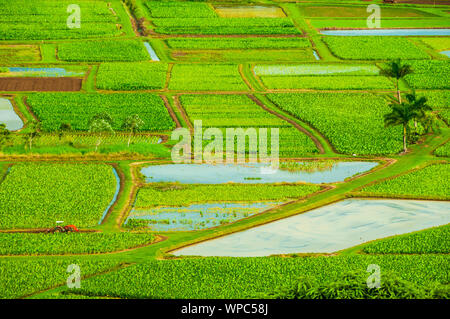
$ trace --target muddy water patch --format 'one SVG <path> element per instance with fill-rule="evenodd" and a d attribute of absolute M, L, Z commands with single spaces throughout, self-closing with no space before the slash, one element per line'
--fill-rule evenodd
<path fill-rule="evenodd" d="M 450 223 L 450 202 L 403 200 L 385 200 L 349 199 L 304 213 L 226 236 L 183 248 L 174 252 L 175 255 L 224 256 L 242 257 L 265 256 L 276 254 L 303 253 L 329 253 L 355 246 L 365 242 L 394 235 L 407 233 Z"/>

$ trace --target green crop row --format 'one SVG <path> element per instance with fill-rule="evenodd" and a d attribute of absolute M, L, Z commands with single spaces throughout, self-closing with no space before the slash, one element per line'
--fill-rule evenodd
<path fill-rule="evenodd" d="M 299 34 L 301 33 L 295 26 L 290 18 L 170 18 L 166 19 L 153 19 L 152 22 L 156 27 L 155 31 L 159 33 L 168 34 L 249 34 Z"/>
<path fill-rule="evenodd" d="M 448 142 L 436 149 L 435 154 L 438 156 L 446 157 L 450 157 L 450 142 Z"/>
<path fill-rule="evenodd" d="M 174 1 L 170 2 L 148 1 L 144 4 L 146 4 L 150 13 L 151 17 L 156 18 L 209 18 L 217 16 L 215 12 L 207 3 Z"/>
<path fill-rule="evenodd" d="M 450 23 L 448 19 L 444 18 L 428 19 L 389 19 L 381 18 L 381 28 L 446 28 L 450 27 Z M 344 28 L 367 29 L 367 19 L 335 19 L 329 18 L 327 19 L 311 19 L 311 23 L 313 27 L 318 29 L 331 28 Z"/>
<path fill-rule="evenodd" d="M 175 49 L 250 49 L 289 49 L 306 48 L 312 46 L 307 38 L 174 38 L 166 40 L 169 47 Z"/>
<path fill-rule="evenodd" d="M 55 221 L 63 221 L 68 224 L 74 224 L 79 227 L 85 227 L 97 225 L 103 213 L 112 200 L 117 186 L 112 167 L 104 164 L 26 164 L 14 164 L 0 185 L 0 229 L 25 228 L 49 228 L 55 226 Z"/>
<path fill-rule="evenodd" d="M 364 246 L 363 250 L 365 253 L 386 254 L 392 253 L 413 254 L 440 253 L 450 254 L 450 242 L 446 239 L 450 238 L 450 225 L 445 225 L 414 233 L 394 237 L 374 242 Z"/>
<path fill-rule="evenodd" d="M 172 120 L 160 97 L 156 95 L 148 93 L 131 93 L 101 94 L 95 93 L 91 94 L 77 93 L 38 93 L 30 95 L 27 99 L 27 102 L 42 123 L 42 129 L 45 131 L 57 131 L 62 123 L 69 123 L 74 130 L 88 130 L 91 118 L 99 113 L 106 112 L 113 118 L 114 122 L 112 126 L 116 130 L 120 130 L 123 122 L 126 117 L 131 114 L 138 114 L 144 123 L 141 129 L 147 131 L 168 130 L 173 129 L 175 125 Z"/>
<path fill-rule="evenodd" d="M 406 59 L 429 59 L 429 56 L 405 38 L 397 37 L 371 36 L 346 37 L 340 36 L 328 36 L 323 38 L 323 40 L 330 49 L 333 54 L 342 59 L 355 60 L 386 60 L 399 58 Z"/>
<path fill-rule="evenodd" d="M 164 87 L 166 79 L 166 75 L 168 67 L 167 64 L 159 63 L 147 63 L 102 63 L 99 68 L 96 81 L 97 88 L 107 90 L 142 90 L 161 89 Z"/>
<path fill-rule="evenodd" d="M 204 64 L 175 64 L 171 73 L 171 78 L 169 84 L 169 89 L 174 90 L 201 91 L 227 90 L 230 91 L 246 91 L 248 88 L 243 81 L 239 73 L 238 65 L 234 65 L 228 64 L 224 65 Z"/>
<path fill-rule="evenodd" d="M 58 45 L 58 56 L 60 60 L 67 61 L 98 62 L 127 61 L 142 61 L 149 60 L 150 57 L 142 42 L 138 40 L 103 40 L 101 41 L 80 41 L 68 43 L 63 43 Z"/>
<path fill-rule="evenodd" d="M 321 89 L 330 90 L 353 89 L 394 89 L 394 84 L 389 79 L 379 76 L 263 76 L 261 79 L 264 85 L 269 89 Z"/>
<path fill-rule="evenodd" d="M 0 260 L 0 287 L 2 287 L 0 294 L 0 299 L 7 299 L 18 298 L 50 288 L 59 285 L 65 285 L 68 278 L 73 272 L 67 272 L 68 267 L 73 264 L 80 266 L 80 275 L 83 277 L 92 274 L 104 272 L 118 266 L 118 262 L 110 260 L 90 261 L 71 258 L 57 259 L 47 260 L 43 259 L 35 260 Z"/>
<path fill-rule="evenodd" d="M 293 286 L 300 276 L 309 276 L 315 278 L 318 282 L 322 282 L 340 278 L 342 274 L 351 271 L 368 276 L 366 271 L 369 264 L 376 264 L 380 266 L 381 272 L 381 284 L 383 284 L 383 275 L 387 272 L 394 272 L 403 279 L 424 286 L 435 282 L 448 283 L 448 263 L 450 257 L 446 255 L 416 256 L 412 255 L 386 256 L 354 255 L 354 256 L 288 258 L 209 258 L 154 261 L 125 268 L 105 275 L 93 277 L 83 281 L 83 285 L 76 293 L 92 296 L 106 296 L 124 298 L 185 298 L 189 299 L 204 298 L 257 298 L 280 287 Z"/>
<path fill-rule="evenodd" d="M 385 154 L 394 153 L 402 149 L 402 136 L 400 127 L 384 128 L 383 115 L 389 112 L 390 108 L 383 97 L 371 94 L 359 93 L 298 93 L 296 94 L 268 94 L 269 99 L 273 101 L 278 107 L 298 118 L 309 123 L 329 139 L 338 152 L 350 154 L 366 155 L 371 154 Z"/>
<path fill-rule="evenodd" d="M 119 232 L 121 233 L 61 233 L 49 234 L 27 233 L 0 233 L 0 255 L 42 255 L 65 254 L 89 254 L 119 251 L 151 243 L 156 237 L 152 234 Z"/>
<path fill-rule="evenodd" d="M 257 185 L 253 184 L 241 185 L 188 185 L 166 184 L 154 184 L 140 188 L 135 204 L 135 208 L 145 208 L 157 206 L 183 206 L 191 204 L 204 202 L 225 201 L 231 202 L 254 201 L 282 200 L 286 201 L 301 198 L 320 190 L 320 187 L 316 185 L 297 185 L 293 184 L 281 185 Z"/>
<path fill-rule="evenodd" d="M 413 73 L 406 76 L 405 79 L 409 86 L 413 88 L 420 89 L 450 89 L 450 82 L 448 79 L 448 75 L 450 71 L 450 61 L 445 60 L 443 61 L 414 61 L 409 63 L 414 71 Z M 448 99 L 447 104 L 448 106 Z"/>
<path fill-rule="evenodd" d="M 340 76 L 345 75 L 359 76 L 378 75 L 381 70 L 372 64 L 344 64 L 340 63 L 338 64 L 322 63 L 320 64 L 295 64 L 273 65 L 257 65 L 254 67 L 254 71 L 257 76 L 279 76 L 283 75 L 296 76 L 323 76 L 336 75 Z"/>
<path fill-rule="evenodd" d="M 422 169 L 411 172 L 392 179 L 389 179 L 365 188 L 361 191 L 373 194 L 380 195 L 411 196 L 423 198 L 427 198 L 450 199 L 450 164 L 437 164 L 435 165 L 430 165 Z"/>

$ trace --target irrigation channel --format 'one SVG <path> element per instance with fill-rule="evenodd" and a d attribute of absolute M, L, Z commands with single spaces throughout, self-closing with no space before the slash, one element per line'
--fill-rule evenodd
<path fill-rule="evenodd" d="M 306 213 L 294 216 L 236 233 L 180 249 L 171 253 L 178 256 L 185 255 L 246 257 L 267 256 L 277 254 L 302 253 L 331 253 L 377 239 L 425 229 L 430 227 L 444 225 L 450 223 L 450 202 L 407 200 L 377 199 L 348 199 L 316 209 Z"/>

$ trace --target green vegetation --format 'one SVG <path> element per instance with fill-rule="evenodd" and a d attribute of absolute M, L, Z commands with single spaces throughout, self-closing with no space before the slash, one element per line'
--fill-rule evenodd
<path fill-rule="evenodd" d="M 95 115 L 102 112 L 106 112 L 110 114 L 114 122 L 113 125 L 114 130 L 120 130 L 124 119 L 131 113 L 138 114 L 144 122 L 143 130 L 147 131 L 166 130 L 170 130 L 175 126 L 171 118 L 160 97 L 156 95 L 147 93 L 135 93 L 101 94 L 95 93 L 91 94 L 77 93 L 37 93 L 29 96 L 27 102 L 42 123 L 42 129 L 45 131 L 56 131 L 61 123 L 69 123 L 74 130 L 88 130 L 89 126 L 89 120 Z"/>
<path fill-rule="evenodd" d="M 3 181 L 0 185 L 0 229 L 23 228 L 45 228 L 51 227 L 59 220 L 82 227 L 94 226 L 98 224 L 103 213 L 113 198 L 116 187 L 116 181 L 111 166 L 102 164 L 37 164 L 28 163 L 24 164 L 14 164 Z"/>
<path fill-rule="evenodd" d="M 122 40 L 120 41 L 106 40 L 100 41 L 81 41 L 58 44 L 58 59 L 65 61 L 98 62 L 121 61 L 144 61 L 150 59 L 149 55 L 142 42 L 138 40 Z"/>
<path fill-rule="evenodd" d="M 390 109 L 383 97 L 371 94 L 355 93 L 299 93 L 297 94 L 267 94 L 268 98 L 283 110 L 304 121 L 308 122 L 328 138 L 337 151 L 342 153 L 363 155 L 374 154 L 384 154 L 395 153 L 401 149 L 401 131 L 396 128 L 384 129 L 383 116 Z"/>
<path fill-rule="evenodd" d="M 223 201 L 230 202 L 257 201 L 282 200 L 286 201 L 301 198 L 320 190 L 320 186 L 314 185 L 294 185 L 296 184 L 276 185 L 240 184 L 234 185 L 190 185 L 168 184 L 153 184 L 139 189 L 139 193 L 134 206 L 137 208 L 142 208 L 158 206 L 182 206 L 196 203 L 205 202 Z"/>
<path fill-rule="evenodd" d="M 26 233 L 0 233 L 0 255 L 41 255 L 64 254 L 86 254 L 103 253 L 123 250 L 148 244 L 155 240 L 154 234 L 119 232 L 121 233 L 62 233 L 48 234 Z"/>
<path fill-rule="evenodd" d="M 340 58 L 350 60 L 381 60 L 396 59 L 400 58 L 405 59 L 429 59 L 428 55 L 406 39 L 401 37 L 367 36 L 350 37 L 334 36 L 328 36 L 323 38 L 323 40 L 327 45 L 333 54 Z"/>
<path fill-rule="evenodd" d="M 412 254 L 440 253 L 449 254 L 450 252 L 450 244 L 447 239 L 450 235 L 450 225 L 445 225 L 414 233 L 393 237 L 379 241 L 372 242 L 364 246 L 363 252 L 371 254 L 387 254 L 391 253 Z"/>
<path fill-rule="evenodd" d="M 338 279 L 346 272 L 353 271 L 367 276 L 367 264 L 377 264 L 385 271 L 395 272 L 400 278 L 421 285 L 427 285 L 434 282 L 446 283 L 448 279 L 446 270 L 449 257 L 445 255 L 435 256 L 368 256 L 354 255 L 354 256 L 288 258 L 208 258 L 154 261 L 131 266 L 105 275 L 93 277 L 83 281 L 83 285 L 77 293 L 90 296 L 105 296 L 125 298 L 253 298 L 265 295 L 280 287 L 291 286 L 297 281 L 300 275 L 305 274 L 315 278 L 319 282 L 327 282 Z M 222 284 L 227 281 L 227 285 Z"/>
<path fill-rule="evenodd" d="M 150 12 L 151 17 L 156 18 L 182 18 L 186 17 L 193 18 L 205 18 L 216 17 L 215 12 L 207 3 L 174 1 L 170 2 L 150 1 L 146 1 L 145 3 L 148 8 Z"/>
<path fill-rule="evenodd" d="M 304 38 L 175 38 L 166 40 L 169 47 L 175 49 L 298 49 L 310 47 L 311 45 L 308 39 Z"/>
<path fill-rule="evenodd" d="M 440 147 L 436 149 L 435 154 L 438 156 L 446 157 L 450 157 L 450 142 L 448 142 L 446 143 Z"/>
<path fill-rule="evenodd" d="M 107 90 L 144 90 L 161 89 L 164 87 L 166 79 L 166 75 L 168 67 L 167 64 L 146 62 L 142 63 L 105 63 L 101 64 L 97 75 L 96 87 L 100 89 Z"/>
<path fill-rule="evenodd" d="M 0 63 L 13 63 L 40 61 L 40 55 L 39 46 L 33 45 L 0 45 Z"/>
<path fill-rule="evenodd" d="M 175 64 L 172 70 L 171 77 L 169 84 L 169 89 L 174 90 L 201 91 L 212 91 L 216 90 L 235 91 L 243 91 L 248 89 L 241 77 L 239 73 L 238 65 L 224 64 L 225 65 L 203 64 Z"/>
<path fill-rule="evenodd" d="M 449 74 L 450 70 L 450 61 L 412 61 L 411 66 L 414 71 L 414 73 L 406 76 L 405 79 L 409 86 L 413 88 L 420 89 L 449 89 L 450 86 L 447 75 Z"/>
<path fill-rule="evenodd" d="M 376 184 L 366 187 L 362 191 L 370 194 L 386 196 L 403 196 L 433 199 L 434 198 L 450 200 L 450 186 L 448 182 L 450 179 L 450 166 L 447 164 L 437 164 L 435 165 L 430 165 L 422 169 L 417 170 L 395 178 L 386 180 Z"/>
<path fill-rule="evenodd" d="M 347 75 L 357 76 L 378 75 L 381 70 L 372 64 L 345 64 L 341 63 L 337 64 L 322 63 L 320 64 L 297 64 L 275 65 L 255 65 L 254 70 L 255 74 L 259 76 L 279 76 L 283 75 L 292 76 L 319 76 L 340 75 L 338 76 Z"/>

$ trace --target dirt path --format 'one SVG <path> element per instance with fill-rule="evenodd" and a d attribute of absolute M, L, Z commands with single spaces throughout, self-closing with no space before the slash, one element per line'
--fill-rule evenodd
<path fill-rule="evenodd" d="M 248 97 L 258 105 L 264 109 L 266 111 L 278 117 L 294 126 L 296 129 L 305 134 L 314 142 L 320 154 L 324 154 L 325 152 L 323 145 L 320 142 L 316 137 L 304 128 L 294 121 L 290 119 L 285 116 L 278 113 L 265 106 L 262 102 L 253 95 L 251 94 L 247 94 Z"/>
<path fill-rule="evenodd" d="M 171 107 L 169 102 L 166 96 L 162 95 L 160 95 L 161 99 L 163 100 L 164 104 L 170 115 L 172 119 L 175 123 L 177 128 L 181 128 L 182 126 L 172 108 Z"/>
<path fill-rule="evenodd" d="M 178 95 L 173 96 L 173 97 L 175 105 L 178 109 L 182 116 L 184 121 L 185 121 L 186 125 L 188 125 L 190 131 L 193 136 L 194 129 L 193 126 L 188 117 L 183 107 L 182 106 Z"/>

